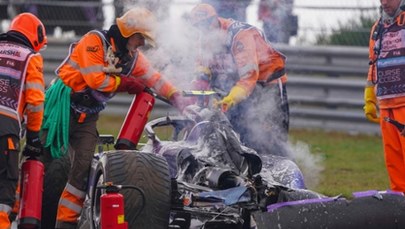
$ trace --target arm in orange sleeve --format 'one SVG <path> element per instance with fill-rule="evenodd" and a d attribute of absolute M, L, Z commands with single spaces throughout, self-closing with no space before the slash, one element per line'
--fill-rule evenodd
<path fill-rule="evenodd" d="M 369 67 L 368 71 L 367 80 L 369 82 L 375 82 L 376 80 L 376 69 L 375 62 L 377 58 L 377 57 L 374 51 L 375 41 L 372 37 L 373 37 L 374 30 L 375 31 L 378 24 L 378 20 L 373 26 L 371 30 L 369 42 Z"/>
<path fill-rule="evenodd" d="M 84 80 L 89 87 L 96 90 L 104 92 L 112 92 L 116 90 L 117 86 L 116 77 L 107 73 L 103 71 L 104 67 L 109 63 L 105 61 L 105 55 L 103 45 L 101 38 L 98 35 L 91 33 L 86 34 L 75 48 L 74 52 L 71 58 L 75 60 L 79 66 L 82 75 Z"/>
<path fill-rule="evenodd" d="M 214 103 L 214 106 L 219 107 L 225 112 L 227 111 L 237 104 L 245 99 L 251 94 L 255 87 L 259 76 L 259 63 L 256 51 L 256 42 L 254 39 L 252 31 L 242 31 L 236 36 L 231 48 L 232 54 L 235 60 L 238 72 L 240 78 L 238 82 L 233 86 L 227 96 L 226 96 L 220 101 Z"/>
<path fill-rule="evenodd" d="M 235 86 L 241 88 L 243 92 L 246 93 L 244 96 L 245 97 L 249 96 L 254 89 L 258 80 L 259 76 L 259 63 L 258 56 L 256 50 L 256 42 L 254 38 L 256 31 L 253 30 L 241 31 L 237 36 L 236 36 L 231 49 L 233 57 L 234 57 L 240 79 Z"/>
<path fill-rule="evenodd" d="M 376 81 L 376 74 L 375 61 L 377 57 L 374 51 L 375 40 L 372 38 L 373 34 L 373 30 L 374 32 L 377 24 L 374 24 L 373 28 L 372 28 L 370 37 L 369 46 L 369 56 L 370 64 L 368 72 L 366 85 L 364 91 L 364 105 L 363 109 L 366 117 L 370 122 L 378 123 L 380 122 L 380 118 L 377 111 L 378 109 L 377 102 L 378 104 L 377 98 L 375 92 L 375 86 L 374 82 Z"/>
<path fill-rule="evenodd" d="M 174 85 L 162 76 L 159 72 L 154 69 L 143 53 L 139 52 L 137 61 L 134 69 L 131 74 L 132 77 L 138 78 L 142 80 L 147 87 L 152 88 L 160 95 L 168 99 L 177 91 L 178 91 Z"/>
<path fill-rule="evenodd" d="M 45 86 L 43 74 L 43 60 L 41 55 L 37 53 L 32 56 L 28 64 L 25 82 L 25 88 L 23 93 L 25 100 L 25 111 L 27 115 L 27 129 L 36 132 L 40 130 L 42 123 L 43 116 L 45 95 L 44 94 Z"/>

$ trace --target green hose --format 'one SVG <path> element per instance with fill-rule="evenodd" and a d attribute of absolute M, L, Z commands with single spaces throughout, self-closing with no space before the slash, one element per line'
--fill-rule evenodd
<path fill-rule="evenodd" d="M 46 92 L 45 96 L 44 111 L 44 116 L 41 131 L 46 131 L 47 133 L 46 141 L 44 147 L 49 149 L 53 158 L 59 158 L 67 153 L 69 143 L 69 134 L 70 112 L 70 98 L 71 88 L 65 85 L 59 78 Z"/>

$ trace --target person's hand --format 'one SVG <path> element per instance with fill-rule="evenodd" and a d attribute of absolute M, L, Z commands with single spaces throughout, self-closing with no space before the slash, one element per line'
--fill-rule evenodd
<path fill-rule="evenodd" d="M 378 117 L 377 112 L 376 104 L 375 104 L 371 102 L 366 102 L 364 107 L 363 107 L 366 118 L 371 122 L 376 123 L 380 123 L 380 117 Z"/>
<path fill-rule="evenodd" d="M 138 94 L 144 91 L 146 87 L 141 81 L 132 77 L 116 77 L 116 79 L 120 81 L 118 86 L 116 92 L 127 92 L 130 94 Z"/>
<path fill-rule="evenodd" d="M 40 156 L 43 152 L 43 146 L 40 140 L 39 136 L 39 132 L 29 131 L 28 129 L 27 134 L 25 146 L 23 150 L 23 154 L 24 156 L 35 157 Z"/>
<path fill-rule="evenodd" d="M 401 136 L 405 137 L 405 128 L 403 128 L 401 132 Z"/>
<path fill-rule="evenodd" d="M 377 99 L 374 92 L 374 87 L 366 87 L 364 93 L 364 98 L 365 104 L 363 108 L 366 117 L 370 122 L 379 123 L 380 123 L 380 118 L 377 113 L 377 107 L 376 102 L 377 104 Z"/>
<path fill-rule="evenodd" d="M 234 86 L 231 90 L 229 94 L 221 100 L 219 101 L 213 101 L 213 105 L 215 108 L 219 108 L 224 112 L 226 112 L 233 107 L 238 103 L 243 100 L 247 97 L 247 91 L 243 88 L 239 86 Z"/>
<path fill-rule="evenodd" d="M 233 107 L 236 103 L 236 101 L 231 96 L 227 96 L 220 100 L 215 100 L 213 101 L 213 105 L 216 109 L 217 108 L 221 109 L 222 112 L 226 112 Z"/>

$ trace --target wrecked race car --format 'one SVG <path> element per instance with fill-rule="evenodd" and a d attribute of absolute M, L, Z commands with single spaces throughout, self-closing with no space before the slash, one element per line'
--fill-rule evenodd
<path fill-rule="evenodd" d="M 331 228 L 397 228 L 405 223 L 401 217 L 405 215 L 404 198 L 402 193 L 387 191 L 374 191 L 354 192 L 352 201 L 339 196 L 329 197 L 306 189 L 303 176 L 297 165 L 289 158 L 272 155 L 259 155 L 253 150 L 243 145 L 222 112 L 205 107 L 193 106 L 186 109 L 183 116 L 177 117 L 165 117 L 149 122 L 145 128 L 149 141 L 143 150 L 163 156 L 168 162 L 171 180 L 175 180 L 172 191 L 171 226 L 175 228 Z M 177 141 L 161 141 L 152 128 L 173 125 L 173 137 Z M 180 137 L 181 131 L 186 132 Z"/>
<path fill-rule="evenodd" d="M 197 103 L 186 108 L 182 115 L 165 116 L 148 122 L 144 130 L 149 141 L 138 150 L 133 149 L 129 150 L 119 149 L 107 151 L 102 151 L 94 156 L 85 201 L 77 228 L 103 228 L 102 222 L 106 216 L 101 213 L 101 198 L 106 192 L 106 184 L 111 183 L 117 186 L 125 201 L 125 222 L 128 228 L 366 228 L 405 228 L 405 198 L 402 193 L 371 191 L 355 193 L 352 201 L 341 197 L 329 197 L 306 189 L 303 175 L 297 165 L 288 158 L 272 155 L 258 155 L 256 151 L 243 145 L 224 114 L 219 110 Z M 100 136 L 100 142 L 106 144 L 117 144 L 112 136 Z M 200 92 L 199 96 L 207 97 L 210 92 Z"/>
<path fill-rule="evenodd" d="M 243 145 L 224 114 L 220 111 L 196 106 L 188 106 L 184 112 L 184 116 L 163 117 L 152 121 L 147 124 L 145 130 L 149 139 L 142 151 L 149 152 L 162 156 L 167 162 L 173 189 L 172 194 L 171 225 L 183 228 L 250 228 L 255 225 L 255 220 L 251 217 L 251 213 L 257 211 L 263 211 L 269 203 L 276 202 L 281 198 L 291 200 L 314 198 L 319 198 L 323 196 L 305 189 L 303 175 L 295 163 L 287 158 L 266 154 L 268 162 L 263 165 L 261 157 L 253 150 Z M 153 128 L 171 125 L 174 129 L 172 138 L 176 141 L 160 141 Z"/>
<path fill-rule="evenodd" d="M 262 163 L 261 157 L 253 150 L 242 144 L 223 112 L 199 104 L 187 107 L 181 116 L 169 116 L 158 118 L 147 123 L 144 129 L 149 141 L 139 150 L 116 150 L 103 152 L 95 156 L 89 180 L 88 191 L 78 228 L 98 228 L 103 217 L 100 211 L 100 198 L 106 191 L 100 187 L 107 182 L 122 185 L 133 185 L 142 190 L 120 189 L 125 198 L 125 218 L 130 228 L 241 228 L 251 228 L 255 223 L 251 215 L 252 211 L 263 211 L 270 202 L 277 202 L 277 198 L 292 200 L 314 198 L 323 196 L 305 189 L 302 173 L 294 162 L 286 158 L 269 155 L 266 163 Z M 164 128 L 173 135 L 167 140 L 161 140 L 156 128 Z M 116 145 L 123 141 L 121 133 Z M 131 148 L 137 144 L 136 139 L 134 144 L 129 144 Z M 287 194 L 294 191 L 294 195 Z"/>

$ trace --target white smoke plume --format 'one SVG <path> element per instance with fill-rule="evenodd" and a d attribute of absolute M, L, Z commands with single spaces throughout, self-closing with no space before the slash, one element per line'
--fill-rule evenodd
<path fill-rule="evenodd" d="M 205 34 L 198 34 L 198 31 L 189 24 L 187 20 L 187 12 L 180 17 L 163 17 L 157 16 L 159 22 L 159 26 L 156 39 L 157 43 L 157 47 L 143 50 L 155 68 L 165 77 L 180 89 L 189 89 L 194 78 L 196 63 L 196 57 L 203 52 L 204 56 L 211 56 L 210 50 L 215 52 L 217 43 L 214 38 L 209 37 L 218 35 L 210 32 Z M 311 153 L 308 145 L 302 142 L 292 143 L 288 142 L 282 146 L 282 151 L 287 152 L 289 158 L 295 162 L 303 172 L 306 185 L 308 188 L 315 187 L 319 182 L 319 176 L 323 169 L 321 157 Z M 252 132 L 258 139 L 266 141 L 266 136 L 263 136 L 261 129 L 264 126 L 259 126 L 251 122 Z M 213 40 L 209 44 L 214 47 L 199 47 L 199 36 L 204 36 L 204 40 Z M 275 106 L 271 104 L 267 107 L 263 106 L 256 108 L 258 113 L 261 110 L 275 111 Z M 251 114 L 256 116 L 256 111 L 252 110 Z M 263 117 L 257 116 L 258 119 Z"/>
<path fill-rule="evenodd" d="M 196 56 L 198 52 L 198 47 L 196 42 L 198 38 L 197 34 L 194 28 L 183 18 L 173 18 L 175 19 L 161 21 L 159 25 L 157 41 L 158 47 L 154 49 L 150 49 L 146 53 L 159 72 L 180 89 L 186 89 L 190 86 L 190 82 L 194 79 L 195 66 L 196 62 Z"/>
<path fill-rule="evenodd" d="M 146 55 L 153 66 L 158 71 L 166 78 L 171 81 L 174 85 L 180 89 L 188 89 L 194 77 L 195 65 L 195 58 L 198 50 L 196 42 L 198 38 L 196 30 L 186 21 L 186 14 L 174 16 L 168 15 L 170 10 L 169 4 L 166 4 L 167 8 L 161 7 L 158 9 L 151 9 L 155 14 L 158 21 L 158 26 L 156 29 L 156 40 L 157 46 L 153 48 L 147 46 L 140 49 Z M 126 4 L 125 8 L 131 8 L 131 5 Z M 139 4 L 134 5 L 132 6 L 139 6 Z"/>
<path fill-rule="evenodd" d="M 295 161 L 303 173 L 306 186 L 310 189 L 315 188 L 319 184 L 320 180 L 321 173 L 324 169 L 323 162 L 323 157 L 318 154 L 311 153 L 309 145 L 301 141 L 294 142 L 296 143 L 289 142 L 287 146 L 290 158 Z"/>

